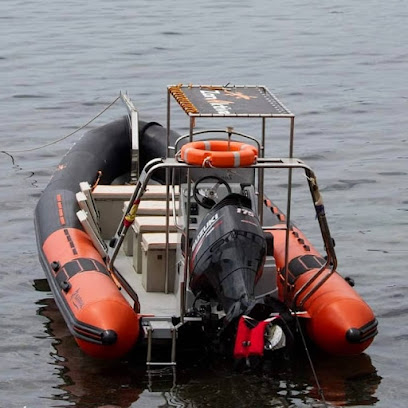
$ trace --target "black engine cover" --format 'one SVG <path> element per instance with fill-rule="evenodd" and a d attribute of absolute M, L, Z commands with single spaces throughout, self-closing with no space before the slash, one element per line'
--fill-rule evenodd
<path fill-rule="evenodd" d="M 254 301 L 254 287 L 262 272 L 266 254 L 266 241 L 259 220 L 252 210 L 250 200 L 244 196 L 237 194 L 230 194 L 213 208 L 201 222 L 192 245 L 192 252 L 190 265 L 191 275 L 190 286 L 194 293 L 203 292 L 210 296 L 215 296 L 222 305 L 226 314 L 226 324 L 245 312 Z"/>

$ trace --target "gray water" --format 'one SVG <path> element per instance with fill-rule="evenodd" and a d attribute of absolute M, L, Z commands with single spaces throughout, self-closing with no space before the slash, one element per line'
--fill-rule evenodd
<path fill-rule="evenodd" d="M 408 177 L 407 159 L 408 99 L 407 4 L 405 0 L 328 2 L 291 0 L 284 2 L 257 0 L 250 2 L 225 0 L 189 1 L 151 1 L 1 0 L 0 5 L 0 149 L 10 153 L 0 155 L 1 176 L 0 293 L 1 342 L 0 407 L 66 407 L 322 407 L 311 371 L 304 358 L 257 372 L 238 372 L 218 359 L 181 365 L 175 378 L 167 370 L 158 370 L 149 378 L 142 365 L 132 362 L 103 363 L 82 355 L 71 338 L 49 292 L 37 256 L 33 224 L 33 209 L 57 164 L 78 135 L 43 149 L 14 153 L 53 142 L 88 121 L 117 97 L 120 90 L 128 91 L 145 120 L 165 121 L 166 85 L 179 83 L 232 84 L 263 84 L 273 91 L 296 115 L 295 156 L 305 159 L 317 172 L 339 261 L 339 270 L 355 279 L 357 290 L 371 306 L 379 319 L 380 333 L 364 355 L 351 359 L 336 359 L 314 356 L 317 373 L 329 406 L 407 407 L 408 401 L 406 382 L 408 363 L 407 243 Z M 313 224 L 313 214 L 303 213 L 303 201 L 295 196 L 298 223 L 302 228 Z M 268 152 L 272 155 L 283 147 L 282 141 L 275 132 L 268 140 Z M 101 124 L 125 112 L 115 107 L 96 123 Z"/>

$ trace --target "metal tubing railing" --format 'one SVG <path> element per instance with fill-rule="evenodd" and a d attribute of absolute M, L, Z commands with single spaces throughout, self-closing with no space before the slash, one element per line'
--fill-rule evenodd
<path fill-rule="evenodd" d="M 258 209 L 259 219 L 262 226 L 263 224 L 263 211 L 264 189 L 264 174 L 263 169 L 259 169 L 258 172 Z M 264 158 L 265 156 L 266 130 L 266 118 L 262 118 L 261 141 L 258 154 L 258 158 Z"/>
<path fill-rule="evenodd" d="M 302 308 L 306 301 L 325 283 L 336 270 L 337 266 L 337 260 L 332 239 L 330 233 L 326 217 L 322 198 L 319 191 L 315 174 L 309 168 L 305 170 L 308 181 L 310 191 L 312 196 L 316 211 L 316 213 L 326 250 L 327 256 L 326 262 L 295 294 L 293 300 L 293 308 Z M 298 306 L 297 303 L 299 298 L 310 286 L 311 288 L 302 299 Z M 311 286 L 324 272 L 329 270 L 329 272 L 324 276 L 312 287 Z"/>
<path fill-rule="evenodd" d="M 257 169 L 303 169 L 307 177 L 319 224 L 322 237 L 325 244 L 326 250 L 328 257 L 327 262 L 295 295 L 295 302 L 304 291 L 332 264 L 331 272 L 319 281 L 303 299 L 302 304 L 325 282 L 336 269 L 337 265 L 336 257 L 319 190 L 317 184 L 315 175 L 311 168 L 298 159 L 292 158 L 273 158 L 269 159 L 260 159 L 256 164 L 247 167 Z M 143 171 L 130 202 L 127 212 L 129 212 L 133 204 L 136 200 L 140 200 L 153 173 L 162 169 L 167 170 L 186 169 L 188 174 L 187 183 L 188 192 L 191 188 L 191 178 L 189 174 L 190 169 L 199 167 L 181 162 L 174 158 L 167 159 L 155 159 L 147 164 Z M 189 216 L 185 228 L 186 237 L 185 246 L 184 281 L 181 305 L 181 313 L 183 317 L 185 313 L 187 282 L 188 277 L 189 241 Z M 117 232 L 119 239 L 110 258 L 110 268 L 113 269 L 113 264 L 127 229 L 123 225 L 123 218 Z M 190 202 L 190 194 L 187 195 L 187 208 L 189 208 Z M 286 229 L 288 233 L 290 226 L 287 222 Z M 286 248 L 288 249 L 288 242 L 286 242 Z"/>

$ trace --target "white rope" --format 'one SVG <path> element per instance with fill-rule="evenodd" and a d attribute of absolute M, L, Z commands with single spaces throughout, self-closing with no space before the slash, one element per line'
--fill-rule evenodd
<path fill-rule="evenodd" d="M 206 167 L 214 168 L 214 166 L 212 166 L 211 159 L 211 158 L 212 157 L 208 156 L 205 158 L 204 159 L 202 163 L 202 166 L 203 168 Z"/>
<path fill-rule="evenodd" d="M 56 144 L 70 137 L 86 127 L 99 117 L 112 106 L 120 99 L 120 95 L 118 97 L 93 118 L 83 125 L 74 131 L 56 140 L 40 146 L 26 149 L 18 150 L 1 150 L 0 152 L 5 154 L 11 156 L 12 153 L 18 153 L 29 152 L 42 149 L 43 148 Z"/>
<path fill-rule="evenodd" d="M 184 162 L 184 161 L 181 157 L 181 148 L 175 155 L 175 159 L 180 162 L 180 161 Z"/>

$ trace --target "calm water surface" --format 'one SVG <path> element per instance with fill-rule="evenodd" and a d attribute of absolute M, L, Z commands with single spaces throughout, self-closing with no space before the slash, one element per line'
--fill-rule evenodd
<path fill-rule="evenodd" d="M 292 364 L 280 362 L 256 372 L 235 372 L 229 364 L 216 359 L 180 364 L 175 376 L 167 370 L 158 370 L 148 376 L 141 365 L 134 361 L 106 363 L 87 358 L 76 347 L 56 309 L 37 258 L 32 212 L 56 165 L 77 136 L 40 150 L 11 153 L 50 143 L 82 125 L 115 99 L 120 90 L 128 91 L 145 120 L 165 121 L 165 87 L 171 83 L 265 84 L 297 115 L 295 155 L 308 161 L 315 168 L 324 196 L 332 233 L 336 240 L 339 269 L 357 280 L 357 290 L 374 309 L 380 324 L 380 333 L 365 355 L 350 359 L 336 359 L 314 356 L 317 372 L 329 406 L 404 408 L 408 405 L 406 381 L 408 358 L 407 247 L 408 173 L 407 158 L 408 100 L 407 1 L 403 0 L 357 2 L 348 0 L 339 3 L 292 0 L 285 2 L 257 0 L 250 3 L 230 0 L 188 2 L 145 1 L 5 0 L 0 1 L 0 148 L 13 155 L 0 154 L 0 319 L 1 337 L 0 406 L 5 408 L 66 407 L 319 407 L 319 394 L 302 352 Z M 295 219 L 306 229 L 314 223 L 313 214 L 306 212 L 301 196 L 294 193 Z M 283 140 L 276 131 L 268 137 L 269 155 L 282 155 Z M 124 113 L 114 107 L 98 124 Z"/>

